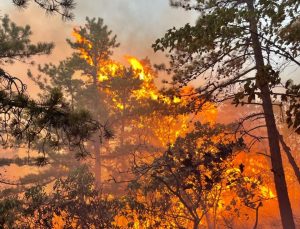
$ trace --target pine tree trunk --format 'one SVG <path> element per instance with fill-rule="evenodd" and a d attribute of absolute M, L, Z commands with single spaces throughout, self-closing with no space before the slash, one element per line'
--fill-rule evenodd
<path fill-rule="evenodd" d="M 214 219 L 212 220 L 213 217 L 211 215 L 209 211 L 205 214 L 205 215 L 207 223 L 207 228 L 210 229 L 215 229 Z"/>
<path fill-rule="evenodd" d="M 101 184 L 101 162 L 100 147 L 100 143 L 99 134 L 101 133 L 97 133 L 97 134 L 94 139 L 93 150 L 94 155 L 95 159 L 94 169 L 95 179 L 96 187 L 99 188 L 100 188 Z"/>
<path fill-rule="evenodd" d="M 261 46 L 258 35 L 257 26 L 257 20 L 255 17 L 255 11 L 253 3 L 253 0 L 248 0 L 247 4 L 251 15 L 249 19 L 251 36 L 253 50 L 256 64 L 257 72 L 256 78 L 257 84 L 261 92 L 262 105 L 265 117 L 266 124 L 267 128 L 268 138 L 271 158 L 272 170 L 274 177 L 275 187 L 278 199 L 279 207 L 283 228 L 288 229 L 294 229 L 295 227 L 291 206 L 288 194 L 287 188 L 280 149 L 279 137 L 276 125 L 272 103 L 271 98 L 271 94 L 268 83 L 265 79 L 264 81 L 265 76 L 264 65 L 264 61 Z"/>
<path fill-rule="evenodd" d="M 261 206 L 258 206 L 255 210 L 255 214 L 256 212 L 255 217 L 255 222 L 253 228 L 253 229 L 257 229 L 259 217 L 259 207 Z"/>
<path fill-rule="evenodd" d="M 199 225 L 200 221 L 199 219 L 194 219 L 193 225 L 193 229 L 199 229 Z"/>
<path fill-rule="evenodd" d="M 124 121 L 125 116 L 124 114 L 125 108 L 125 104 L 123 103 L 124 110 L 122 111 L 121 124 L 120 142 L 120 148 L 123 150 L 125 138 L 125 119 Z M 122 171 L 125 171 L 126 169 L 126 160 L 122 160 L 121 167 Z M 123 156 L 122 154 L 120 158 L 123 158 L 124 154 Z"/>
<path fill-rule="evenodd" d="M 285 151 L 289 161 L 292 167 L 296 177 L 297 177 L 298 182 L 300 185 L 300 170 L 293 156 L 290 148 L 285 142 L 282 135 L 279 135 L 279 138 L 284 151 Z"/>
<path fill-rule="evenodd" d="M 101 186 L 101 158 L 102 160 L 100 153 L 101 149 L 100 149 L 102 137 L 100 131 L 99 131 L 95 134 L 93 148 L 94 152 L 95 162 L 94 166 L 95 180 L 95 184 L 97 188 L 100 188 Z M 94 98 L 92 98 L 94 101 L 94 105 L 96 109 L 101 103 L 100 102 L 100 98 L 98 84 L 97 70 L 98 66 L 96 66 L 94 70 L 93 77 Z M 100 121 L 100 116 L 99 112 L 95 112 L 97 113 L 93 116 L 97 119 L 96 120 Z"/>
<path fill-rule="evenodd" d="M 271 157 L 272 171 L 274 175 L 274 179 L 276 191 L 278 198 L 279 205 L 281 218 L 283 227 L 287 229 L 291 229 L 295 228 L 295 224 L 294 224 L 292 211 L 287 189 L 287 186 L 285 178 L 285 174 L 283 168 L 283 164 L 281 155 L 279 142 L 279 138 L 275 121 L 271 99 L 269 93 L 268 95 L 269 90 L 268 86 L 261 88 L 262 94 L 263 108 L 265 115 L 265 119 L 266 123 L 269 142 L 269 145 Z"/>
<path fill-rule="evenodd" d="M 121 123 L 121 128 L 120 139 L 120 143 L 121 149 L 124 145 L 125 131 L 125 126 L 124 115 L 124 111 L 122 111 L 122 115 L 121 120 L 122 118 Z"/>

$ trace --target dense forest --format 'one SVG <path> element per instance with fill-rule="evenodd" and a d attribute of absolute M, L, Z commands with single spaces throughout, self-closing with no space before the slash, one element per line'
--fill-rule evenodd
<path fill-rule="evenodd" d="M 148 228 L 209 229 L 228 228 L 282 228 L 287 229 L 300 228 L 300 80 L 297 76 L 300 72 L 300 2 L 296 0 L 170 0 L 168 6 L 171 10 L 193 15 L 193 22 L 185 22 L 182 27 L 171 26 L 147 48 L 127 41 L 126 45 L 163 54 L 163 59 L 122 53 L 122 61 L 115 55 L 123 44 L 119 39 L 122 31 L 113 31 L 101 15 L 94 17 L 88 15 L 78 24 L 76 12 L 85 8 L 85 3 L 74 0 L 9 0 L 6 4 L 21 12 L 30 11 L 33 6 L 40 12 L 46 13 L 45 21 L 60 17 L 64 27 L 72 26 L 72 31 L 61 46 L 68 50 L 61 59 L 50 61 L 38 61 L 41 56 L 51 57 L 56 44 L 40 34 L 38 40 L 34 35 L 40 32 L 32 29 L 26 18 L 22 18 L 23 24 L 15 23 L 9 12 L 0 11 L 0 143 L 0 228 L 133 228 L 137 229 Z M 21 75 L 10 73 L 17 68 Z M 142 27 L 140 33 L 148 28 Z"/>

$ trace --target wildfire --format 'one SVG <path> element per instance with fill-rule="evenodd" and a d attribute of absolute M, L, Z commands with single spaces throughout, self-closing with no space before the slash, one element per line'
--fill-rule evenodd
<path fill-rule="evenodd" d="M 262 186 L 261 189 L 261 194 L 264 198 L 268 198 L 272 199 L 270 198 L 275 198 L 275 194 L 271 191 L 271 189 L 266 186 Z"/>
<path fill-rule="evenodd" d="M 139 72 L 139 78 L 144 81 L 150 81 L 152 80 L 152 76 L 149 74 L 147 74 L 145 73 L 143 65 L 134 57 L 126 56 L 125 57 L 130 64 L 133 70 Z"/>
<path fill-rule="evenodd" d="M 116 77 L 118 72 L 124 69 L 124 66 L 114 61 L 110 60 L 111 61 L 106 61 L 106 62 L 101 64 L 98 74 L 98 80 L 101 82 L 108 80 L 109 80 L 110 77 Z"/>
<path fill-rule="evenodd" d="M 90 41 L 87 40 L 79 34 L 79 32 L 75 29 L 74 29 L 72 34 L 74 38 L 75 38 L 77 42 L 82 44 L 87 47 L 85 48 L 87 49 L 82 48 L 78 49 L 80 50 L 80 56 L 84 59 L 85 59 L 88 64 L 92 66 L 94 66 L 94 62 L 89 54 L 87 50 L 91 50 L 92 49 L 92 45 Z"/>
<path fill-rule="evenodd" d="M 141 81 L 141 85 L 137 88 L 130 92 L 131 93 L 130 97 L 139 100 L 149 99 L 161 103 L 168 105 L 174 105 L 182 106 L 186 105 L 186 101 L 177 96 L 170 97 L 162 94 L 154 83 L 154 77 L 150 67 L 144 64 L 136 58 L 127 54 L 125 58 L 133 72 L 133 77 L 135 77 Z M 176 138 L 187 132 L 190 119 L 187 115 L 180 115 L 176 117 L 168 116 L 154 117 L 154 119 L 142 120 L 144 124 L 142 125 L 137 125 L 144 128 L 148 125 L 152 126 L 156 125 L 154 123 L 158 124 L 157 128 L 155 128 L 154 133 L 159 141 L 164 144 L 173 143 Z M 82 37 L 75 28 L 73 35 L 77 42 L 82 44 L 86 47 L 79 49 L 81 58 L 83 58 L 90 66 L 99 66 L 97 71 L 99 83 L 107 83 L 110 79 L 118 77 L 123 77 L 126 67 L 120 63 L 110 60 L 103 62 L 95 63 L 96 58 L 92 57 L 90 52 L 93 48 L 91 42 Z M 111 97 L 112 102 L 116 108 L 122 111 L 125 110 L 124 98 L 113 92 L 109 88 L 104 91 Z"/>
<path fill-rule="evenodd" d="M 141 61 L 134 57 L 126 55 L 125 58 L 134 74 L 132 76 L 141 81 L 141 85 L 133 90 L 130 96 L 134 97 L 137 100 L 148 99 L 160 102 L 165 105 L 176 106 L 185 106 L 189 104 L 188 96 L 195 93 L 194 87 L 184 87 L 180 92 L 178 96 L 169 97 L 162 94 L 154 83 L 154 76 Z M 133 120 L 132 123 L 135 127 L 145 130 L 146 128 L 150 127 L 154 134 L 160 145 L 165 146 L 168 144 L 173 144 L 177 138 L 187 133 L 190 129 L 190 123 L 193 118 L 191 115 L 184 114 L 170 115 L 160 115 L 154 112 L 154 115 L 149 117 L 141 117 L 137 120 Z M 97 73 L 99 82 L 100 84 L 107 82 L 112 78 L 121 77 L 126 69 L 124 65 L 115 61 L 109 60 L 109 61 L 98 63 L 99 68 Z M 201 101 L 196 101 L 202 108 L 202 112 L 197 116 L 201 119 L 212 124 L 215 124 L 218 112 L 216 106 L 210 103 L 201 104 Z M 263 198 L 270 199 L 275 197 L 274 193 L 266 185 L 262 185 L 260 180 L 249 176 L 245 176 L 243 181 L 246 185 L 257 184 L 259 187 L 258 191 Z M 110 96 L 113 104 L 118 111 L 124 111 L 127 107 L 121 97 L 114 92 L 107 89 L 106 93 Z M 226 192 L 230 193 L 231 189 L 235 184 L 234 180 L 235 178 L 234 174 L 242 173 L 239 167 L 231 169 L 227 170 L 226 173 L 229 177 L 232 176 L 232 183 L 226 186 Z M 94 66 L 96 65 L 87 50 L 80 49 L 81 56 L 89 65 Z M 77 41 L 86 45 L 88 51 L 93 48 L 90 42 L 82 38 L 75 29 L 73 34 Z M 116 226 L 126 227 L 129 222 L 125 216 L 119 215 L 115 217 Z M 180 206 L 180 203 L 175 198 L 170 201 L 177 201 L 174 205 L 176 209 L 171 209 L 181 215 L 184 211 L 184 206 Z M 133 228 L 143 228 L 143 225 L 140 225 L 137 214 L 133 215 L 134 221 Z M 63 224 L 63 217 L 55 216 L 53 220 L 57 222 L 57 229 Z M 224 135 L 221 135 L 211 140 L 218 142 Z M 220 205 L 218 211 L 225 211 L 225 207 L 224 210 Z M 218 192 L 222 189 L 221 184 L 220 186 Z M 199 142 L 199 144 L 205 144 L 205 142 Z M 254 172 L 254 167 L 252 167 L 252 172 Z M 148 226 L 146 221 L 144 225 Z M 144 196 L 139 197 L 144 199 Z M 175 227 L 177 225 L 171 225 Z"/>
<path fill-rule="evenodd" d="M 150 72 L 146 70 L 144 65 L 136 58 L 129 55 L 124 56 L 130 66 L 140 80 L 143 81 L 142 87 L 132 93 L 139 99 L 144 98 L 149 98 L 153 100 L 159 100 L 169 105 L 174 104 L 182 104 L 185 102 L 179 97 L 175 96 L 171 98 L 160 94 L 158 88 L 153 84 L 154 76 Z M 86 48 L 79 48 L 80 54 L 81 57 L 86 60 L 87 63 L 92 66 L 99 66 L 98 73 L 98 78 L 99 82 L 103 82 L 107 80 L 111 77 L 117 77 L 117 73 L 125 69 L 125 66 L 117 62 L 111 60 L 104 62 L 104 63 L 100 61 L 96 64 L 94 59 L 91 56 L 89 51 L 93 48 L 91 42 L 79 34 L 78 30 L 74 29 L 73 33 L 73 37 L 75 38 L 77 42 L 83 44 Z M 116 99 L 115 100 L 116 106 L 123 111 L 124 105 L 118 103 Z M 186 90 L 190 89 L 183 89 L 183 93 Z"/>
<path fill-rule="evenodd" d="M 125 58 L 128 62 L 135 75 L 142 81 L 141 87 L 137 89 L 132 92 L 134 96 L 138 99 L 143 99 L 148 98 L 152 100 L 159 100 L 169 105 L 174 104 L 178 104 L 183 103 L 182 99 L 176 96 L 172 98 L 165 96 L 161 95 L 158 89 L 154 83 L 154 76 L 150 73 L 146 71 L 143 65 L 137 58 L 130 56 L 125 56 Z M 101 64 L 98 74 L 98 78 L 99 82 L 104 82 L 108 80 L 113 77 L 120 77 L 119 73 L 125 70 L 125 66 L 117 62 L 111 60 Z M 124 109 L 124 105 L 119 102 L 115 97 L 113 101 L 118 108 L 122 110 Z M 84 54 L 81 55 L 85 56 Z"/>

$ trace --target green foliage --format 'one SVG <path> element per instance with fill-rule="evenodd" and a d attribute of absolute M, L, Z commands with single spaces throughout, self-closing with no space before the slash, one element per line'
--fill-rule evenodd
<path fill-rule="evenodd" d="M 38 85 L 42 93 L 48 92 L 56 88 L 60 89 L 63 93 L 66 100 L 70 101 L 72 108 L 76 107 L 75 99 L 80 92 L 84 84 L 82 80 L 78 79 L 74 79 L 74 75 L 80 61 L 79 57 L 75 55 L 64 60 L 59 62 L 58 67 L 50 63 L 43 66 L 39 66 L 39 71 L 47 76 L 47 78 L 39 74 L 37 77 L 34 77 L 30 70 L 27 75 Z M 42 96 L 44 95 L 39 95 Z"/>
<path fill-rule="evenodd" d="M 280 73 L 291 63 L 300 66 L 297 59 L 300 55 L 299 48 L 299 41 L 296 33 L 295 39 L 292 39 L 292 34 L 297 26 L 300 14 L 300 5 L 298 1 L 249 0 L 245 1 L 235 0 L 231 1 L 213 0 L 172 0 L 171 4 L 176 7 L 181 7 L 187 10 L 194 10 L 200 13 L 196 25 L 187 25 L 178 29 L 174 28 L 169 30 L 163 38 L 157 40 L 153 46 L 154 50 L 168 50 L 170 54 L 170 71 L 174 72 L 173 81 L 181 86 L 187 84 L 196 79 L 202 84 L 197 91 L 201 99 L 216 102 L 230 101 L 237 105 L 252 104 L 261 105 L 267 129 L 271 160 L 282 223 L 284 228 L 295 228 L 292 210 L 289 200 L 280 150 L 280 145 L 273 107 L 287 101 L 293 101 L 287 113 L 289 126 L 297 128 L 299 95 L 295 91 L 288 95 L 289 88 L 283 89 L 284 93 L 278 93 L 278 88 L 283 86 Z M 255 128 L 246 131 L 254 140 L 253 130 L 264 127 L 258 124 Z M 256 119 L 260 119 L 258 114 Z"/>
<path fill-rule="evenodd" d="M 283 96 L 283 101 L 286 101 L 288 106 L 287 105 L 287 110 L 286 112 L 287 116 L 287 120 L 286 120 L 289 127 L 293 127 L 295 129 L 296 133 L 300 134 L 300 105 L 299 101 L 300 95 L 300 85 L 298 84 L 294 84 L 292 80 L 290 80 L 286 82 L 285 86 L 286 90 L 287 88 L 286 95 Z"/>
<path fill-rule="evenodd" d="M 299 40 L 296 31 L 299 23 L 300 7 L 298 1 L 253 1 L 254 9 L 250 9 L 247 1 L 220 1 L 216 0 L 202 1 L 187 1 L 175 0 L 170 3 L 176 7 L 182 7 L 187 10 L 197 10 L 200 15 L 195 25 L 188 24 L 179 29 L 173 28 L 168 31 L 163 38 L 157 40 L 153 46 L 154 50 L 168 50 L 171 54 L 169 71 L 173 71 L 174 75 L 173 80 L 180 85 L 184 85 L 196 79 L 201 79 L 202 85 L 198 90 L 199 96 L 205 100 L 219 101 L 232 100 L 235 105 L 253 104 L 259 104 L 262 97 L 261 85 L 268 85 L 272 99 L 281 102 L 286 102 L 282 97 L 295 97 L 286 91 L 282 95 L 276 91 L 282 86 L 282 80 L 279 74 L 283 69 L 284 64 L 292 62 L 300 66 L 297 60 L 299 56 Z M 254 73 L 260 68 L 254 60 L 258 49 L 261 49 L 264 60 L 264 69 L 260 69 L 258 74 Z M 254 48 L 252 37 L 253 34 L 257 35 L 261 46 Z M 250 28 L 250 20 L 257 20 L 257 32 Z"/>
<path fill-rule="evenodd" d="M 122 203 L 117 200 L 107 199 L 98 192 L 94 185 L 94 176 L 89 172 L 87 167 L 85 166 L 79 168 L 70 174 L 67 179 L 61 179 L 56 182 L 54 186 L 53 202 L 55 203 L 53 211 L 58 215 L 62 215 L 65 211 L 67 214 L 66 221 L 66 226 L 71 226 L 75 219 L 79 219 L 76 224 L 81 227 L 84 226 L 89 227 L 96 226 L 100 228 L 114 228 L 112 224 L 116 215 L 118 214 L 119 209 L 122 209 Z"/>
<path fill-rule="evenodd" d="M 32 32 L 29 25 L 24 27 L 18 26 L 13 22 L 12 23 L 7 15 L 2 18 L 1 17 L 0 36 L 0 64 L 7 63 L 13 63 L 17 60 L 25 61 L 27 59 L 35 55 L 50 54 L 54 46 L 53 43 L 46 43 L 40 42 L 36 44 L 32 44 L 30 38 Z"/>
<path fill-rule="evenodd" d="M 0 226 L 1 228 L 5 228 L 4 226 L 8 227 L 9 228 L 13 228 L 13 227 L 17 221 L 19 216 L 20 216 L 20 212 L 19 210 L 21 207 L 21 202 L 17 199 L 16 195 L 15 197 L 8 197 L 0 201 Z"/>
<path fill-rule="evenodd" d="M 62 148 L 74 151 L 77 157 L 82 157 L 88 155 L 87 151 L 84 143 L 90 138 L 93 133 L 101 128 L 106 129 L 101 125 L 92 119 L 91 114 L 82 109 L 74 109 L 74 104 L 69 104 L 63 96 L 62 91 L 73 91 L 75 87 L 79 87 L 81 81 L 70 79 L 72 78 L 63 79 L 67 75 L 75 72 L 70 68 L 75 65 L 75 57 L 60 64 L 59 69 L 62 71 L 52 77 L 52 79 L 56 84 L 65 83 L 64 87 L 49 87 L 44 84 L 40 84 L 44 94 L 42 99 L 38 100 L 31 99 L 26 92 L 26 85 L 18 78 L 10 75 L 2 69 L 0 69 L 0 119 L 2 123 L 1 132 L 1 144 L 5 147 L 25 147 L 37 150 L 41 155 L 27 161 L 32 165 L 34 160 L 37 165 L 44 165 L 49 163 L 46 157 L 47 151 L 52 150 L 60 151 Z M 1 63 L 13 63 L 17 60 L 24 61 L 35 55 L 49 54 L 53 47 L 53 44 L 43 43 L 32 44 L 30 39 L 31 31 L 29 26 L 23 27 L 18 26 L 9 20 L 7 15 L 2 20 L 2 25 L 0 28 L 0 57 Z M 40 67 L 41 71 L 53 74 L 57 69 L 52 65 L 46 65 L 44 68 Z M 65 72 L 66 66 L 70 72 Z"/>
<path fill-rule="evenodd" d="M 25 88 L 23 84 L 18 85 L 18 81 L 5 73 L 1 76 L 3 82 L 0 95 L 1 107 L 1 119 L 3 123 L 1 143 L 5 146 L 21 146 L 26 143 L 29 148 L 34 144 L 37 149 L 45 154 L 46 147 L 51 147 L 58 150 L 63 145 L 78 151 L 82 156 L 87 154 L 83 143 L 88 140 L 93 132 L 100 127 L 98 123 L 92 120 L 90 114 L 85 111 L 81 110 L 72 111 L 64 100 L 60 90 L 52 90 L 50 94 L 45 98 L 38 102 L 31 99 L 24 93 Z"/>
<path fill-rule="evenodd" d="M 76 53 L 55 65 L 50 63 L 39 67 L 40 74 L 34 76 L 30 70 L 27 75 L 38 85 L 41 90 L 40 97 L 44 98 L 49 92 L 60 91 L 63 100 L 72 113 L 69 120 L 63 120 L 73 124 L 69 131 L 73 135 L 76 133 L 84 135 L 89 139 L 94 139 L 87 144 L 80 144 L 80 150 L 76 150 L 76 157 L 81 158 L 85 156 L 89 153 L 86 148 L 98 150 L 98 146 L 93 148 L 93 144 L 99 144 L 106 139 L 110 139 L 114 136 L 113 132 L 106 125 L 99 124 L 107 121 L 107 110 L 104 104 L 104 95 L 99 88 L 98 75 L 101 63 L 108 61 L 112 53 L 112 49 L 118 46 L 116 42 L 116 36 L 110 37 L 112 33 L 103 23 L 102 19 L 91 19 L 87 18 L 87 25 L 74 30 L 75 37 L 75 41 L 67 40 Z M 51 153 L 48 164 L 52 167 L 40 177 L 43 180 L 48 173 L 50 175 L 54 172 L 56 178 L 66 174 L 58 166 L 52 165 L 52 162 L 60 164 L 60 161 L 54 159 L 54 155 L 50 147 L 45 149 Z M 98 128 L 94 129 L 94 134 L 90 135 L 89 126 L 85 126 L 84 120 L 88 118 L 90 113 L 92 118 L 98 122 L 91 121 L 91 124 L 96 124 Z M 63 162 L 62 165 L 68 169 L 73 167 L 77 163 L 73 161 L 73 164 Z M 24 180 L 37 180 L 39 176 L 32 174 Z M 60 127 L 61 125 L 60 120 L 57 116 L 53 118 Z M 99 61 L 94 65 L 89 62 L 89 58 Z M 66 151 L 63 156 L 68 158 L 71 154 Z M 89 110 L 89 113 L 85 112 L 83 109 Z M 54 140 L 52 145 L 57 144 Z M 83 52 L 87 56 L 82 56 Z M 58 172 L 54 171 L 56 168 Z M 48 114 L 51 116 L 54 114 Z"/>
<path fill-rule="evenodd" d="M 280 31 L 280 35 L 286 43 L 292 43 L 299 44 L 300 40 L 299 25 L 300 27 L 299 18 L 294 18 L 291 22 Z"/>

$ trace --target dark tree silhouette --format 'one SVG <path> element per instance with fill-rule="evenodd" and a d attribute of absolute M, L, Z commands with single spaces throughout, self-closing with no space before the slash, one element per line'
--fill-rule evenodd
<path fill-rule="evenodd" d="M 94 121 L 89 113 L 83 110 L 73 110 L 63 97 L 62 93 L 58 89 L 52 88 L 41 100 L 34 100 L 29 97 L 26 90 L 26 85 L 17 77 L 12 76 L 0 67 L 0 115 L 1 119 L 0 140 L 3 147 L 24 147 L 35 149 L 42 154 L 36 159 L 36 163 L 41 165 L 47 163 L 47 149 L 58 150 L 62 148 L 67 148 L 74 152 L 78 156 L 85 156 L 89 154 L 85 148 L 85 143 L 96 130 L 102 129 L 103 126 L 96 121 Z M 0 35 L 2 38 L 0 42 L 0 58 L 1 64 L 10 64 L 16 61 L 28 61 L 30 57 L 43 54 L 49 54 L 53 47 L 53 43 L 41 43 L 33 44 L 30 40 L 31 31 L 29 26 L 21 27 L 11 22 L 7 16 L 5 16 L 0 27 Z"/>
<path fill-rule="evenodd" d="M 74 18 L 74 14 L 72 12 L 76 5 L 74 0 L 54 0 L 56 1 L 50 0 L 12 0 L 13 4 L 19 7 L 24 8 L 25 8 L 32 2 L 38 5 L 38 6 L 46 11 L 46 13 L 53 14 L 58 14 L 62 16 L 62 19 L 67 20 L 71 20 Z"/>
<path fill-rule="evenodd" d="M 185 228 L 190 224 L 189 228 L 193 228 L 197 229 L 205 216 L 208 228 L 214 228 L 221 223 L 215 218 L 225 213 L 220 210 L 220 201 L 227 210 L 234 209 L 238 212 L 240 207 L 245 206 L 254 210 L 259 208 L 262 201 L 266 198 L 261 195 L 260 188 L 263 182 L 258 179 L 251 179 L 244 173 L 245 167 L 243 164 L 235 165 L 233 162 L 235 157 L 245 146 L 242 138 L 237 141 L 231 141 L 232 137 L 226 133 L 227 129 L 220 125 L 212 126 L 205 124 L 195 123 L 195 128 L 184 137 L 179 137 L 174 144 L 167 151 L 151 160 L 147 159 L 139 161 L 135 164 L 134 171 L 138 178 L 130 184 L 133 195 L 137 197 L 137 201 L 144 205 L 146 210 L 145 218 L 141 218 L 141 221 L 149 222 L 151 217 L 155 219 L 152 226 L 161 228 L 166 227 L 170 221 L 178 228 Z M 224 199 L 229 195 L 233 198 L 229 201 Z"/>
<path fill-rule="evenodd" d="M 88 170 L 87 166 L 81 166 L 69 173 L 67 177 L 60 179 L 56 179 L 50 193 L 45 191 L 46 186 L 42 185 L 37 185 L 25 190 L 23 197 L 11 195 L 7 196 L 3 199 L 0 198 L 0 227 L 5 228 L 31 228 L 35 227 L 46 228 L 53 228 L 57 222 L 54 217 L 62 219 L 64 228 L 91 228 L 95 227 L 100 228 L 120 228 L 115 225 L 115 218 L 123 209 L 125 202 L 121 200 L 111 199 L 103 195 L 95 188 L 93 175 Z M 126 215 L 125 210 L 123 215 Z"/>
<path fill-rule="evenodd" d="M 16 25 L 15 23 L 11 21 L 6 14 L 1 20 L 0 31 L 0 63 L 1 65 L 6 63 L 11 64 L 17 61 L 25 61 L 29 58 L 33 56 L 39 55 L 50 54 L 54 47 L 53 43 L 38 42 L 37 44 L 33 44 L 30 39 L 32 33 L 31 29 L 28 25 L 24 27 Z"/>

